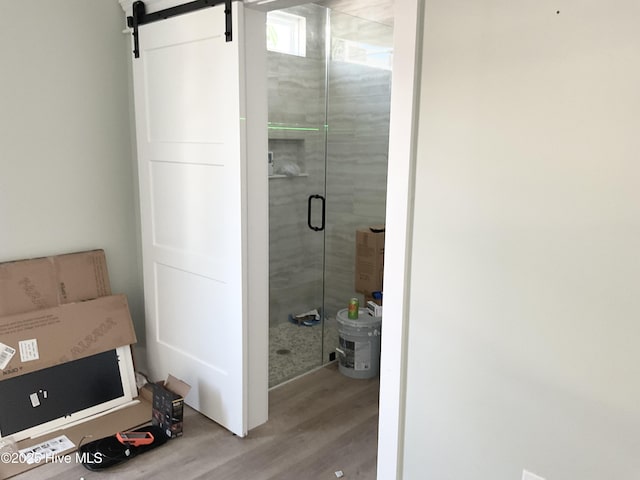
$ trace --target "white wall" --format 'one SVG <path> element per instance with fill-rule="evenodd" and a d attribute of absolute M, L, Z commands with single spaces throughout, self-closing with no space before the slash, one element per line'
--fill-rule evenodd
<path fill-rule="evenodd" d="M 404 479 L 473 480 L 520 480 L 523 467 L 549 480 L 637 479 L 640 471 L 640 254 L 640 161 L 640 38 L 637 27 L 640 3 L 632 0 L 578 1 L 435 0 L 426 2 L 414 218 L 404 449 Z"/>
<path fill-rule="evenodd" d="M 142 337 L 142 282 L 138 267 L 136 207 L 130 138 L 127 58 L 130 38 L 122 33 L 124 22 L 122 10 L 116 0 L 33 0 L 29 2 L 2 0 L 0 4 L 0 54 L 2 74 L 0 78 L 0 261 L 97 248 L 105 248 L 113 291 L 128 295 L 139 336 Z"/>

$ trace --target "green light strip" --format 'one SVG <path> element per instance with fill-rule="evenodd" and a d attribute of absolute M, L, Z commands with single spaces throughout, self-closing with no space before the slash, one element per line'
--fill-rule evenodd
<path fill-rule="evenodd" d="M 316 131 L 316 132 L 320 130 L 319 128 L 315 128 L 297 127 L 290 127 L 272 126 L 268 126 L 268 129 L 273 130 L 280 130 L 301 131 Z"/>

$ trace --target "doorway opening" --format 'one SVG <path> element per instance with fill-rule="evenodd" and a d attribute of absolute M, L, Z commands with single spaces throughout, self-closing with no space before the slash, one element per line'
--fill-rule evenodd
<path fill-rule="evenodd" d="M 385 223 L 385 212 L 393 31 L 392 2 L 373 10 L 367 2 L 334 0 L 316 4 L 307 4 L 268 12 L 267 45 L 269 124 L 269 280 L 270 312 L 269 335 L 269 386 L 273 387 L 334 360 L 338 339 L 336 316 L 354 296 L 364 305 L 364 292 L 355 290 L 355 230 Z"/>

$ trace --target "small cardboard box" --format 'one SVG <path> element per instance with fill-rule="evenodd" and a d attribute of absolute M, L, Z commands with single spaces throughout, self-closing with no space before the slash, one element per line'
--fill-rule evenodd
<path fill-rule="evenodd" d="M 384 226 L 374 226 L 364 229 L 357 229 L 356 235 L 355 276 L 355 291 L 369 296 L 373 291 L 381 291 L 383 286 L 384 256 L 384 245 L 385 237 Z"/>
<path fill-rule="evenodd" d="M 182 436 L 183 432 L 183 421 L 184 399 L 189 392 L 191 388 L 188 384 L 170 375 L 166 381 L 154 384 L 153 395 L 152 423 L 164 430 L 167 437 L 172 438 Z"/>
<path fill-rule="evenodd" d="M 104 250 L 93 250 L 91 251 L 0 263 L 0 316 L 4 316 L 57 306 L 111 295 L 111 291 Z"/>
<path fill-rule="evenodd" d="M 375 301 L 370 300 L 366 302 L 366 306 L 369 313 L 369 315 L 376 317 L 382 317 L 382 309 L 383 307 L 375 302 Z"/>

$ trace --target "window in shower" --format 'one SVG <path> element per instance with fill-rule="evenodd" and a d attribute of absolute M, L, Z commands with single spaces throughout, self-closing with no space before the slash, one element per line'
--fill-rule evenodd
<path fill-rule="evenodd" d="M 306 54 L 306 21 L 305 17 L 289 13 L 278 11 L 273 12 L 269 12 L 267 16 L 267 48 L 269 51 L 282 53 L 304 57 Z"/>
<path fill-rule="evenodd" d="M 342 38 L 335 38 L 333 42 L 332 60 L 339 61 L 389 70 L 391 70 L 392 64 L 392 54 L 393 50 L 391 46 L 379 45 L 368 43 L 354 41 Z"/>

